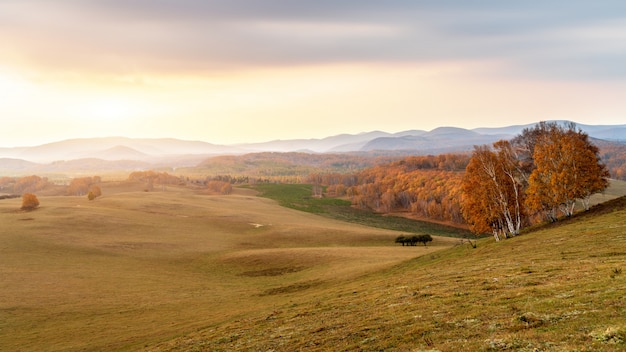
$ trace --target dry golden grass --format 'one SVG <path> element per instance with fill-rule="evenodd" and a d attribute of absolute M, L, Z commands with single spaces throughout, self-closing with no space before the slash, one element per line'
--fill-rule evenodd
<path fill-rule="evenodd" d="M 284 297 L 283 303 L 255 316 L 248 316 L 223 324 L 213 326 L 147 350 L 221 351 L 226 350 L 255 351 L 263 350 L 286 351 L 302 350 L 313 351 L 424 351 L 623 351 L 626 347 L 626 272 L 626 198 L 621 198 L 592 213 L 535 232 L 497 243 L 490 239 L 480 240 L 477 249 L 466 246 L 460 246 L 426 255 L 345 283 L 316 291 L 306 288 L 299 292 L 276 293 Z"/>
<path fill-rule="evenodd" d="M 476 250 L 456 239 L 436 238 L 431 247 L 402 247 L 392 244 L 397 232 L 368 228 L 279 207 L 271 200 L 256 197 L 248 190 L 239 190 L 231 196 L 200 196 L 185 188 L 168 187 L 167 192 L 144 192 L 123 184 L 110 184 L 103 197 L 91 202 L 84 197 L 40 197 L 41 208 L 32 212 L 19 212 L 20 199 L 0 200 L 0 350 L 19 351 L 131 350 L 252 351 L 309 351 L 425 351 L 620 351 L 626 347 L 626 273 L 622 273 L 626 258 L 626 200 L 619 199 L 590 214 L 505 241 L 480 240 Z"/>
<path fill-rule="evenodd" d="M 453 245 L 458 240 L 437 238 L 430 247 L 396 247 L 392 241 L 399 233 L 344 223 L 280 207 L 270 200 L 256 197 L 248 190 L 239 190 L 231 196 L 200 196 L 185 188 L 168 187 L 166 192 L 144 192 L 124 183 L 103 185 L 103 197 L 91 202 L 85 197 L 40 197 L 41 207 L 34 212 L 20 212 L 20 199 L 1 200 L 0 207 L 0 349 L 15 351 L 134 350 L 233 321 L 266 314 L 289 302 L 291 296 L 305 298 L 374 272 L 386 269 L 403 261 Z"/>

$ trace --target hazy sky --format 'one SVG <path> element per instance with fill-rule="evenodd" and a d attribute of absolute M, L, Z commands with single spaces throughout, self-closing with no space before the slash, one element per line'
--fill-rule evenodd
<path fill-rule="evenodd" d="M 381 130 L 392 132 L 411 129 L 430 130 L 439 126 L 494 127 L 564 118 L 587 124 L 626 124 L 626 3 L 622 1 L 481 1 L 317 0 L 313 1 L 259 0 L 1 0 L 0 11 L 0 146 L 34 145 L 68 138 L 114 136 L 143 137 L 170 137 L 226 144 L 298 138 L 319 138 L 337 134 Z"/>

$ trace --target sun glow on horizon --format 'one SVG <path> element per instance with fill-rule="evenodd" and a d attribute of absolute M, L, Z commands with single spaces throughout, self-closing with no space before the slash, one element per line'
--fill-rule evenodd
<path fill-rule="evenodd" d="M 106 122 L 114 122 L 123 121 L 126 119 L 130 118 L 136 113 L 129 103 L 111 99 L 99 99 L 92 102 L 86 102 L 79 108 L 83 113 L 86 118 L 92 118 Z"/>
<path fill-rule="evenodd" d="M 445 125 L 466 128 L 493 127 L 534 122 L 550 119 L 568 119 L 583 123 L 580 112 L 593 113 L 584 97 L 611 107 L 611 101 L 620 98 L 623 90 L 615 89 L 613 96 L 602 93 L 605 89 L 573 82 L 536 84 L 520 80 L 508 80 L 495 76 L 485 77 L 484 72 L 498 64 L 464 61 L 397 65 L 377 64 L 345 64 L 266 68 L 203 75 L 160 73 L 144 74 L 140 80 L 131 77 L 107 76 L 86 73 L 82 75 L 22 76 L 0 72 L 0 92 L 5 100 L 0 102 L 0 115 L 9 121 L 5 125 L 6 130 L 17 132 L 1 141 L 6 144 L 23 145 L 22 141 L 9 141 L 21 136 L 34 140 L 37 134 L 48 142 L 71 138 L 118 136 L 149 138 L 167 137 L 191 140 L 201 140 L 217 144 L 233 144 L 281 139 L 322 138 L 343 133 L 358 133 L 379 130 L 391 132 L 414 129 L 429 130 Z M 45 129 L 32 129 L 35 123 L 45 125 Z"/>

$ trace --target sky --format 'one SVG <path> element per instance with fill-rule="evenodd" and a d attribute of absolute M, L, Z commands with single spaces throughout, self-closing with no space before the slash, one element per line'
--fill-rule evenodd
<path fill-rule="evenodd" d="M 0 147 L 30 146 L 72 138 L 119 136 L 142 138 L 173 138 L 229 144 L 300 138 L 320 138 L 345 133 L 353 134 L 376 130 L 395 132 L 412 129 L 429 130 L 443 126 L 470 128 L 527 124 L 545 120 L 570 120 L 584 124 L 626 124 L 626 1 L 545 0 L 541 1 L 393 0 L 318 0 L 314 1 L 278 0 L 1 0 L 0 11 Z"/>

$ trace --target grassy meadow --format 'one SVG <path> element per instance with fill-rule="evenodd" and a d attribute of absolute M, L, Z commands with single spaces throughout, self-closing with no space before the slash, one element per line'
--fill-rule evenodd
<path fill-rule="evenodd" d="M 279 206 L 275 201 L 255 196 L 255 191 L 240 189 L 230 196 L 205 196 L 185 188 L 168 187 L 166 191 L 142 192 L 143 187 L 123 182 L 111 182 L 102 186 L 104 196 L 89 202 L 86 197 L 39 197 L 41 208 L 31 212 L 19 211 L 21 199 L 0 200 L 0 351 L 25 351 L 134 350 L 151 347 L 186 335 L 205 331 L 251 317 L 265 316 L 276 309 L 282 309 L 293 300 L 308 299 L 373 273 L 388 269 L 402 262 L 458 243 L 457 239 L 438 237 L 427 247 L 400 247 L 392 242 L 401 232 L 351 224 Z"/>
<path fill-rule="evenodd" d="M 623 351 L 626 347 L 626 224 L 626 198 L 618 198 L 586 214 L 498 243 L 490 239 L 479 240 L 477 249 L 462 245 L 427 254 L 379 271 L 319 290 L 285 293 L 283 303 L 264 311 L 205 329 L 148 349 L 152 351 L 270 351 L 503 351 Z"/>
<path fill-rule="evenodd" d="M 346 205 L 336 200 L 310 201 L 298 187 L 258 189 L 273 200 L 257 196 L 257 190 L 237 188 L 231 196 L 203 196 L 191 189 L 174 187 L 144 193 L 143 186 L 122 181 L 102 184 L 103 196 L 91 202 L 85 197 L 40 197 L 41 207 L 33 212 L 19 211 L 21 199 L 0 199 L 0 351 L 100 351 L 104 350 L 185 351 L 355 351 L 618 351 L 626 348 L 626 239 L 626 199 L 620 197 L 581 215 L 496 244 L 491 237 L 478 240 L 477 249 L 461 242 L 459 229 L 418 224 L 408 230 L 399 218 L 378 216 L 375 221 L 356 214 L 341 222 L 328 214 Z M 392 242 L 399 234 L 424 233 L 439 235 L 429 246 L 403 247 Z"/>

